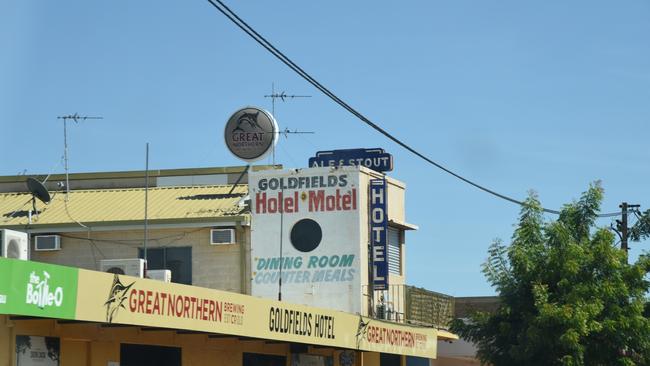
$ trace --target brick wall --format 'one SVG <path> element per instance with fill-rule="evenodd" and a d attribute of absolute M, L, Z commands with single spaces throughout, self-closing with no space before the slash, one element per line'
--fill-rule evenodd
<path fill-rule="evenodd" d="M 149 231 L 148 248 L 167 247 L 192 247 L 192 285 L 236 292 L 250 293 L 250 231 L 247 226 L 237 230 L 237 244 L 227 245 L 210 245 L 210 228 L 162 229 L 153 229 Z M 99 260 L 104 259 L 116 259 L 137 258 L 139 249 L 143 244 L 143 231 L 139 230 L 135 231 L 101 231 L 66 233 L 61 233 L 61 251 L 39 252 L 34 251 L 32 242 L 31 260 L 95 270 L 99 270 Z M 243 249 L 244 258 L 240 257 Z M 244 282 L 242 287 L 242 278 Z"/>

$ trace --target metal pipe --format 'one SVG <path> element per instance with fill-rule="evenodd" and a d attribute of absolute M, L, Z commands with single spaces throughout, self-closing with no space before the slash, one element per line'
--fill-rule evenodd
<path fill-rule="evenodd" d="M 145 196 L 144 219 L 144 250 L 143 248 L 145 264 L 144 269 L 144 277 L 148 276 L 147 275 L 147 253 L 148 231 L 148 198 L 149 176 L 149 144 L 147 141 L 146 146 L 146 152 L 145 175 Z"/>

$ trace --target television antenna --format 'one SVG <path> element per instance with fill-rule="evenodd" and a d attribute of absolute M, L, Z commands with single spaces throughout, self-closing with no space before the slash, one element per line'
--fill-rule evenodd
<path fill-rule="evenodd" d="M 272 93 L 269 95 L 264 95 L 265 98 L 271 98 L 272 100 L 272 114 L 275 118 L 275 103 L 276 99 L 280 99 L 283 103 L 287 100 L 285 99 L 305 98 L 309 98 L 313 97 L 310 95 L 289 95 L 284 91 L 280 92 L 276 92 L 274 87 L 274 83 L 272 83 Z"/>
<path fill-rule="evenodd" d="M 284 129 L 284 130 L 276 132 L 279 133 L 277 134 L 284 135 L 285 138 L 288 138 L 288 135 L 291 134 L 313 134 L 316 132 L 310 131 L 302 131 L 294 130 L 292 131 L 287 128 Z"/>
<path fill-rule="evenodd" d="M 275 119 L 275 104 L 276 98 L 284 102 L 288 99 L 303 98 L 311 98 L 311 95 L 300 95 L 288 94 L 284 91 L 280 92 L 276 92 L 274 85 L 272 82 L 272 92 L 268 95 L 264 95 L 265 98 L 271 98 L 272 102 L 272 114 Z M 314 131 L 300 131 L 296 130 L 292 131 L 287 128 L 283 129 L 285 130 L 275 132 L 280 135 L 284 135 L 287 139 L 289 134 L 314 134 Z M 272 152 L 272 164 L 275 165 L 275 146 Z"/>
<path fill-rule="evenodd" d="M 80 121 L 85 121 L 89 119 L 104 119 L 100 116 L 80 116 L 77 112 L 71 115 L 57 116 L 57 119 L 62 119 L 64 128 L 64 165 L 66 177 L 66 181 L 65 188 L 66 189 L 65 202 L 68 202 L 69 198 L 69 182 L 68 159 L 68 155 L 67 132 L 67 121 L 71 120 L 77 123 Z"/>

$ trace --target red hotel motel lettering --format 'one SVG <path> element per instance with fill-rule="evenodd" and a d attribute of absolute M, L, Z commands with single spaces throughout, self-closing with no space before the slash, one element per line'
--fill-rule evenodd
<path fill-rule="evenodd" d="M 244 305 L 206 298 L 201 298 L 193 296 L 179 295 L 169 293 L 138 289 L 133 289 L 129 292 L 128 299 L 128 303 L 130 312 L 135 313 L 158 315 L 172 317 L 238 324 L 242 324 L 245 310 Z"/>
<path fill-rule="evenodd" d="M 357 192 L 356 187 L 346 191 L 337 188 L 333 194 L 326 194 L 325 190 L 310 190 L 299 193 L 298 191 L 285 195 L 283 191 L 273 194 L 262 192 L 256 193 L 255 204 L 255 213 L 259 214 L 274 213 L 298 213 L 305 208 L 300 206 L 306 203 L 306 209 L 309 212 L 353 211 L 357 209 Z M 308 201 L 301 204 L 301 201 Z"/>

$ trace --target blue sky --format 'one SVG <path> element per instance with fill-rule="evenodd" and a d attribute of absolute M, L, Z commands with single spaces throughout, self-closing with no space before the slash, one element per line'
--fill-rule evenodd
<path fill-rule="evenodd" d="M 531 188 L 537 191 L 545 207 L 556 209 L 577 197 L 595 180 L 601 179 L 606 192 L 603 212 L 617 211 L 622 200 L 650 208 L 648 181 L 650 164 L 650 4 L 646 1 L 540 1 L 536 2 L 424 1 L 394 2 L 334 1 L 227 1 L 229 6 L 300 66 L 359 111 L 438 162 L 467 177 L 501 193 L 523 199 Z M 4 153 L 0 155 L 0 175 L 62 172 L 63 128 L 57 116 L 74 113 L 104 116 L 104 120 L 68 125 L 70 171 L 143 170 L 145 143 L 149 141 L 151 169 L 239 165 L 222 144 L 222 126 L 233 111 L 246 104 L 270 108 L 271 83 L 288 93 L 314 96 L 275 104 L 279 127 L 316 132 L 280 139 L 275 161 L 289 167 L 303 167 L 317 150 L 380 146 L 395 155 L 395 177 L 407 183 L 407 221 L 420 225 L 420 230 L 407 236 L 408 283 L 456 296 L 493 294 L 479 270 L 494 237 L 509 241 L 520 208 L 481 192 L 422 162 L 366 126 L 325 97 L 256 44 L 205 1 L 5 1 L 0 2 L 0 126 Z M 650 248 L 647 243 L 632 245 L 632 257 Z M 600 219 L 598 224 L 609 227 L 611 219 Z"/>

